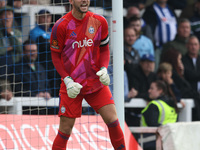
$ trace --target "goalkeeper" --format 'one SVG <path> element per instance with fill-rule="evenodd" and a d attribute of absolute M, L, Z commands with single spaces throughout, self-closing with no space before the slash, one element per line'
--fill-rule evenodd
<path fill-rule="evenodd" d="M 110 54 L 109 49 L 108 25 L 105 18 L 97 14 L 87 11 L 91 0 L 68 0 L 72 6 L 72 10 L 57 21 L 52 30 L 50 42 L 52 59 L 54 65 L 57 71 L 62 77 L 62 81 L 60 89 L 60 98 L 59 113 L 60 121 L 59 130 L 53 144 L 53 150 L 65 150 L 69 138 L 76 119 L 77 117 L 81 117 L 82 109 L 82 101 L 83 97 L 95 111 L 100 114 L 107 125 L 112 145 L 113 145 L 114 149 L 126 150 L 125 145 L 124 136 L 119 123 L 113 98 L 108 86 L 111 81 L 107 72 L 107 68 L 109 63 Z"/>

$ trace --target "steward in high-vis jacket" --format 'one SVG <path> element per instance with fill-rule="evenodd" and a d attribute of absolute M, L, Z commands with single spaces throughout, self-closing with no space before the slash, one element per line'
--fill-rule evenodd
<path fill-rule="evenodd" d="M 162 96 L 157 99 L 158 100 L 153 100 L 143 109 L 141 113 L 142 113 L 141 125 L 144 126 L 157 126 L 164 125 L 168 123 L 175 123 L 177 120 L 177 113 L 174 101 L 170 98 L 167 96 Z"/>

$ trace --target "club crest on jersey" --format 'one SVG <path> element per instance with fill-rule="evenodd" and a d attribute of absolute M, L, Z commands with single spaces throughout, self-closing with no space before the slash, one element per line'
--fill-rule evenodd
<path fill-rule="evenodd" d="M 55 49 L 59 49 L 58 42 L 56 39 L 53 39 L 52 42 L 51 47 Z"/>
<path fill-rule="evenodd" d="M 95 32 L 94 27 L 91 26 L 91 28 L 90 26 L 88 30 L 90 34 L 93 34 Z"/>
<path fill-rule="evenodd" d="M 61 113 L 65 113 L 66 109 L 63 105 L 61 108 Z"/>

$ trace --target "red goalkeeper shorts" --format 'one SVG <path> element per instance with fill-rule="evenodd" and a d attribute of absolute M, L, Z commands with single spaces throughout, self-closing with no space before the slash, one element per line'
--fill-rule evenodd
<path fill-rule="evenodd" d="M 73 118 L 81 117 L 82 111 L 82 102 L 84 98 L 90 106 L 98 113 L 98 110 L 102 107 L 109 104 L 114 104 L 114 101 L 112 95 L 108 86 L 104 86 L 103 88 L 93 93 L 84 95 L 83 94 L 79 94 L 76 98 L 69 98 L 67 94 L 68 93 L 60 93 L 60 97 L 59 112 L 58 116 L 64 116 L 68 117 Z"/>

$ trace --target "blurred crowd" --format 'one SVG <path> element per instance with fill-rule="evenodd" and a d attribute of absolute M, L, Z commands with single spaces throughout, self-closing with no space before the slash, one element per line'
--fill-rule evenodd
<path fill-rule="evenodd" d="M 183 109 L 186 105 L 183 99 L 192 98 L 195 105 L 192 111 L 192 121 L 200 121 L 200 51 L 199 53 L 200 45 L 200 0 L 184 0 L 180 1 L 176 0 L 124 0 L 124 7 L 127 11 L 127 13 L 124 19 L 124 96 L 125 102 L 134 101 L 134 98 L 142 98 L 146 101 L 147 105 L 144 109 L 138 108 L 125 108 L 125 120 L 128 126 L 150 126 L 155 127 L 167 124 L 168 123 L 174 123 L 178 121 L 180 108 L 179 110 L 176 104 L 180 103 Z M 155 140 L 144 144 L 144 150 L 155 150 Z M 110 74 L 112 75 L 112 62 L 109 67 Z M 153 135 L 143 135 L 149 138 Z M 109 87 L 112 90 L 113 83 Z"/>
<path fill-rule="evenodd" d="M 177 109 L 177 103 L 180 103 L 184 108 L 185 106 L 183 99 L 191 98 L 194 100 L 195 106 L 192 113 L 192 120 L 195 121 L 200 120 L 200 54 L 199 50 L 200 48 L 199 42 L 200 38 L 200 0 L 189 1 L 185 0 L 181 1 L 175 0 L 145 0 L 141 1 L 133 0 L 124 0 L 124 7 L 127 11 L 127 13 L 123 20 L 124 24 L 124 90 L 125 88 L 124 95 L 125 102 L 129 102 L 133 98 L 143 98 L 148 104 L 151 103 L 147 110 L 153 110 L 146 119 L 154 121 L 156 120 L 152 112 L 159 112 L 159 108 L 151 100 L 161 100 L 166 102 L 170 106 L 171 106 L 170 102 L 168 103 L 169 98 L 172 100 L 171 103 L 174 103 L 173 108 Z M 142 116 L 144 119 L 144 113 L 141 113 L 141 109 L 125 108 L 125 117 L 126 121 L 129 126 L 140 126 Z M 162 81 L 165 85 L 167 89 L 167 92 L 157 92 L 163 88 L 159 88 L 157 81 Z M 148 126 L 158 126 L 159 122 L 157 117 L 157 122 L 149 122 L 149 124 L 145 123 Z M 112 67 L 112 58 L 108 69 L 111 76 L 113 72 Z M 158 95 L 156 96 L 152 96 L 152 91 Z M 111 92 L 113 88 L 113 83 L 110 86 Z M 151 90 L 153 89 L 157 89 L 157 91 Z"/>

